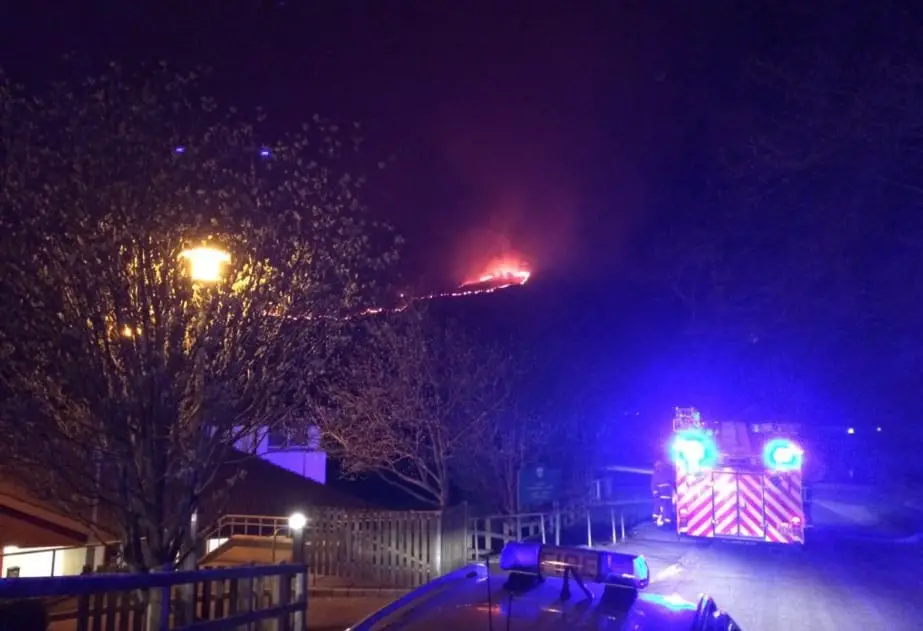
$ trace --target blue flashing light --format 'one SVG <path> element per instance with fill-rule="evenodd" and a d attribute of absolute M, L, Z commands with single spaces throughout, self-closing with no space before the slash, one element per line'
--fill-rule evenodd
<path fill-rule="evenodd" d="M 714 467 L 717 463 L 718 455 L 717 447 L 712 437 L 706 432 L 700 429 L 689 429 L 677 433 L 670 447 L 672 461 L 687 471 L 693 472 Z"/>
<path fill-rule="evenodd" d="M 499 559 L 500 568 L 506 571 L 530 574 L 539 574 L 540 556 L 540 552 L 541 548 L 540 544 L 513 542 L 509 542 L 502 550 Z"/>
<path fill-rule="evenodd" d="M 766 467 L 776 471 L 793 471 L 801 469 L 803 462 L 803 449 L 790 440 L 782 438 L 777 438 L 766 443 L 763 450 L 763 460 Z"/>
<path fill-rule="evenodd" d="M 185 153 L 187 147 L 183 146 L 178 146 L 174 148 L 174 152 L 177 154 L 181 154 Z"/>
<path fill-rule="evenodd" d="M 650 583 L 649 567 L 643 556 L 617 553 L 601 550 L 564 546 L 550 546 L 528 542 L 509 542 L 501 552 L 499 562 L 500 568 L 506 571 L 539 576 L 562 576 L 568 568 L 586 582 L 642 589 Z"/>
<path fill-rule="evenodd" d="M 639 596 L 642 600 L 649 602 L 669 611 L 675 612 L 688 611 L 696 611 L 697 605 L 684 599 L 677 594 L 666 595 L 651 593 L 646 593 Z"/>
<path fill-rule="evenodd" d="M 634 557 L 632 564 L 632 575 L 642 587 L 646 587 L 650 581 L 650 576 L 649 567 L 644 557 L 640 555 Z"/>
<path fill-rule="evenodd" d="M 271 151 L 268 147 L 264 147 L 260 149 L 259 154 L 262 158 L 267 158 L 271 156 Z"/>

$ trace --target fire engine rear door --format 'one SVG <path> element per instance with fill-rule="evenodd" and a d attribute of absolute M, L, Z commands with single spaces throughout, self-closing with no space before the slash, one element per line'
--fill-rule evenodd
<path fill-rule="evenodd" d="M 764 538 L 765 533 L 763 513 L 762 475 L 724 471 L 716 471 L 713 475 L 714 482 L 715 522 L 715 535 L 721 537 Z"/>
<path fill-rule="evenodd" d="M 711 537 L 715 536 L 714 527 L 714 508 L 712 478 L 710 473 L 703 474 L 682 476 L 678 481 L 677 494 L 677 525 L 679 533 L 695 537 Z"/>
<path fill-rule="evenodd" d="M 765 502 L 765 510 L 767 526 L 766 537 L 768 541 L 779 543 L 803 542 L 805 517 L 801 474 L 796 472 L 785 474 L 768 474 L 764 476 Z"/>

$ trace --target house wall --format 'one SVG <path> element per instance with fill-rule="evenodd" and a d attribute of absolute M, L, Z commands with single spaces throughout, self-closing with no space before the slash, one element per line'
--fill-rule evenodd
<path fill-rule="evenodd" d="M 316 427 L 312 427 L 300 435 L 294 435 L 283 430 L 271 432 L 267 431 L 239 441 L 237 447 L 243 451 L 254 453 L 260 458 L 277 466 L 322 484 L 326 484 L 327 455 L 320 447 L 320 437 Z"/>

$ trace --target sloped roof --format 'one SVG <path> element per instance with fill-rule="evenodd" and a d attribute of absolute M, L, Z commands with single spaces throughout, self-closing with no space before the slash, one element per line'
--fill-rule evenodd
<path fill-rule="evenodd" d="M 243 472 L 243 477 L 236 482 L 221 505 L 206 501 L 211 506 L 203 507 L 204 517 L 213 518 L 219 514 L 234 514 L 280 516 L 288 515 L 297 510 L 305 510 L 313 506 L 348 508 L 378 508 L 376 505 L 314 481 L 258 458 L 237 451 L 238 458 L 234 458 L 221 467 L 216 478 L 216 486 L 221 484 L 239 472 Z"/>
<path fill-rule="evenodd" d="M 215 494 L 207 492 L 202 499 L 200 510 L 201 523 L 207 524 L 224 514 L 286 516 L 297 510 L 304 511 L 313 506 L 344 508 L 381 508 L 376 505 L 304 477 L 251 455 L 235 451 L 227 462 L 220 467 L 212 488 L 220 488 L 240 471 L 244 472 L 223 500 L 215 500 Z M 0 501 L 6 508 L 37 517 L 73 533 L 76 539 L 86 535 L 87 529 L 79 516 L 69 515 L 62 508 L 43 501 L 21 485 L 15 483 L 10 475 L 0 478 Z M 98 516 L 97 526 L 114 534 L 120 530 L 115 518 L 103 509 Z M 103 539 L 117 539 L 116 535 L 104 534 Z"/>
<path fill-rule="evenodd" d="M 37 528 L 41 527 L 67 539 L 66 545 L 86 540 L 90 533 L 87 523 L 86 515 L 77 514 L 83 506 L 72 505 L 66 511 L 64 506 L 55 504 L 46 498 L 39 497 L 26 486 L 18 482 L 8 473 L 0 477 L 0 511 L 9 519 L 24 523 L 32 523 Z M 99 530 L 95 534 L 105 540 L 115 539 L 113 533 L 117 531 L 117 527 L 102 515 L 96 525 Z M 86 506 L 87 511 L 91 510 Z"/>

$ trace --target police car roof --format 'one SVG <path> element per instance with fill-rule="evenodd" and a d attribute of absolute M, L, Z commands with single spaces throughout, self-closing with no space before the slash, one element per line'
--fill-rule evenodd
<path fill-rule="evenodd" d="M 473 565 L 445 576 L 411 593 L 353 627 L 352 631 L 489 631 L 492 627 L 499 630 L 522 631 L 527 629 L 617 631 L 688 631 L 694 627 L 698 605 L 677 598 L 596 584 L 585 584 L 594 597 L 588 600 L 576 583 L 570 580 L 570 599 L 562 600 L 563 578 L 550 577 L 523 585 L 507 586 L 508 572 L 492 570 L 489 579 L 490 593 L 488 597 L 488 575 L 485 566 Z"/>

